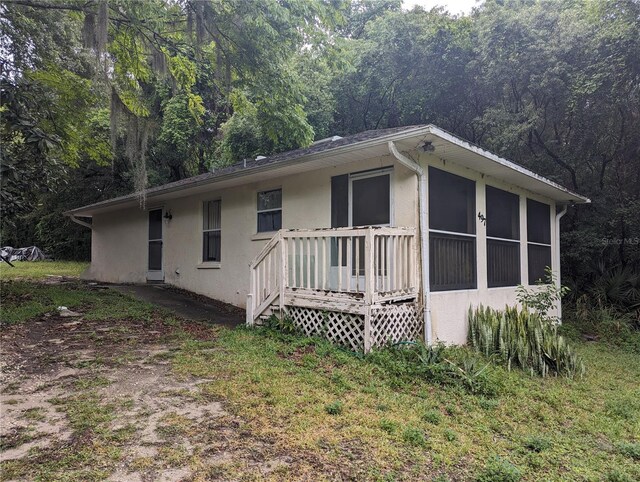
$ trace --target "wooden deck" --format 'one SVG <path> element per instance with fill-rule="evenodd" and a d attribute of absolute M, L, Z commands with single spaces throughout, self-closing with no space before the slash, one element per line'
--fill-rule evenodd
<path fill-rule="evenodd" d="M 372 319 L 384 311 L 394 311 L 399 323 L 403 322 L 398 309 L 391 310 L 391 304 L 409 303 L 414 307 L 418 293 L 418 255 L 415 228 L 365 227 L 308 230 L 281 230 L 269 241 L 250 266 L 250 291 L 247 302 L 247 325 L 253 325 L 262 318 L 276 314 L 280 316 L 305 313 L 296 320 L 304 325 L 302 318 L 313 318 L 312 324 L 318 324 L 318 313 L 338 313 L 353 321 L 354 316 L 362 322 L 362 340 L 348 338 L 348 345 L 369 351 L 373 343 L 370 336 Z M 413 333 L 417 315 L 411 314 L 411 328 L 408 332 Z M 340 331 L 340 320 L 336 319 L 336 330 Z M 398 333 L 407 331 L 401 326 Z M 400 311 L 409 313 L 405 306 Z M 378 343 L 385 342 L 383 335 Z"/>

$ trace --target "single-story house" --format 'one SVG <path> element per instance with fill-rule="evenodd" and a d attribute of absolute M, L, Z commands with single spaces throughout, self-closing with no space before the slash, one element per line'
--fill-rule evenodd
<path fill-rule="evenodd" d="M 558 275 L 560 220 L 569 205 L 590 200 L 516 164 L 480 148 L 431 124 L 369 131 L 347 137 L 334 137 L 315 142 L 310 147 L 245 161 L 190 178 L 148 189 L 144 208 L 137 193 L 70 210 L 66 215 L 92 229 L 92 261 L 85 277 L 113 283 L 163 282 L 245 308 L 249 326 L 271 315 L 287 315 L 307 334 L 320 334 L 354 349 L 365 350 L 390 342 L 420 338 L 427 342 L 466 343 L 468 307 L 481 304 L 498 308 L 516 303 L 516 285 L 534 285 L 549 266 Z"/>

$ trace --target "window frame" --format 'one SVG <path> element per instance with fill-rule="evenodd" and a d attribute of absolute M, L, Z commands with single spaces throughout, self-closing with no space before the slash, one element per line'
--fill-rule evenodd
<path fill-rule="evenodd" d="M 488 224 L 491 218 L 489 211 L 489 190 L 494 190 L 514 196 L 516 201 L 516 208 L 515 212 L 517 217 L 516 222 L 517 229 L 515 230 L 517 238 L 506 238 L 486 235 L 486 251 L 487 273 L 487 286 L 489 289 L 496 288 L 514 287 L 522 284 L 521 253 L 521 241 L 522 235 L 520 231 L 520 220 L 521 216 L 520 209 L 520 195 L 485 183 L 485 208 L 487 221 L 487 234 L 489 230 Z M 506 284 L 492 282 L 489 276 L 489 268 L 490 264 L 489 253 L 489 246 L 492 240 L 498 243 L 511 243 L 517 246 L 517 262 L 515 267 L 517 272 L 517 281 L 513 284 L 510 283 Z"/>
<path fill-rule="evenodd" d="M 256 192 L 256 234 L 275 232 L 282 228 L 282 218 L 283 192 L 282 187 L 277 187 L 275 188 L 267 189 Z M 281 216 L 280 227 L 275 230 L 260 230 L 260 214 L 272 212 L 276 212 L 280 210 Z M 280 208 L 263 209 L 259 209 L 260 195 L 266 193 L 280 191 Z"/>
<path fill-rule="evenodd" d="M 200 263 L 203 264 L 220 264 L 222 259 L 222 248 L 221 244 L 222 239 L 221 235 L 222 227 L 222 202 L 221 198 L 207 200 L 202 202 L 202 214 L 201 218 L 202 220 L 201 237 L 202 243 L 201 248 L 201 254 L 202 252 Z M 205 235 L 212 232 L 218 232 L 220 235 L 220 252 L 219 259 L 215 260 L 205 259 Z M 216 203 L 219 210 L 220 228 L 213 228 L 205 229 L 205 221 L 204 217 L 206 208 L 209 203 Z"/>

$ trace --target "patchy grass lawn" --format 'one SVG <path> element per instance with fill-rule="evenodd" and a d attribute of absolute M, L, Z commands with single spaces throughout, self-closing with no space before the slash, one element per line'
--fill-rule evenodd
<path fill-rule="evenodd" d="M 587 376 L 579 380 L 533 378 L 519 371 L 510 372 L 498 367 L 491 370 L 492 396 L 473 395 L 459 386 L 442 387 L 428 381 L 402 376 L 392 358 L 382 355 L 362 357 L 314 339 L 276 334 L 263 330 L 211 328 L 174 318 L 169 314 L 109 290 L 98 290 L 77 282 L 47 285 L 21 281 L 4 281 L 2 288 L 2 395 L 4 425 L 1 445 L 2 479 L 71 480 L 182 480 L 336 480 L 598 480 L 625 481 L 640 480 L 640 357 L 637 352 L 597 343 L 574 342 L 587 366 Z M 82 314 L 77 318 L 60 318 L 54 308 L 61 303 Z"/>
<path fill-rule="evenodd" d="M 86 262 L 60 261 L 48 261 L 28 262 L 14 261 L 12 267 L 3 262 L 0 265 L 0 279 L 4 280 L 17 279 L 34 279 L 43 280 L 49 277 L 79 277 L 89 264 Z"/>

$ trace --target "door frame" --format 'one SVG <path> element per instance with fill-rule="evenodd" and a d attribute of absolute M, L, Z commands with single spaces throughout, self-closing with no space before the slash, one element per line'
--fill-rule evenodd
<path fill-rule="evenodd" d="M 353 227 L 353 181 L 370 178 L 389 175 L 389 223 L 372 225 L 372 226 L 389 227 L 394 225 L 394 196 L 393 181 L 394 169 L 392 165 L 388 167 L 378 168 L 349 174 L 348 187 L 348 221 L 349 227 Z M 351 288 L 354 289 L 358 286 L 364 286 L 365 282 L 365 277 L 359 273 L 347 272 L 347 267 L 340 264 L 339 268 L 345 270 L 343 273 L 343 279 L 351 279 Z M 379 282 L 376 279 L 376 284 Z"/>
<path fill-rule="evenodd" d="M 164 206 L 155 206 L 147 209 L 147 264 L 146 277 L 147 281 L 164 281 L 164 230 L 163 226 L 164 214 Z M 160 241 L 161 250 L 160 259 L 160 270 L 153 270 L 149 269 L 149 246 L 152 241 L 155 242 Z M 149 216 L 152 211 L 160 211 L 161 213 L 160 221 L 161 237 L 157 239 L 149 239 L 149 225 L 150 221 Z"/>

